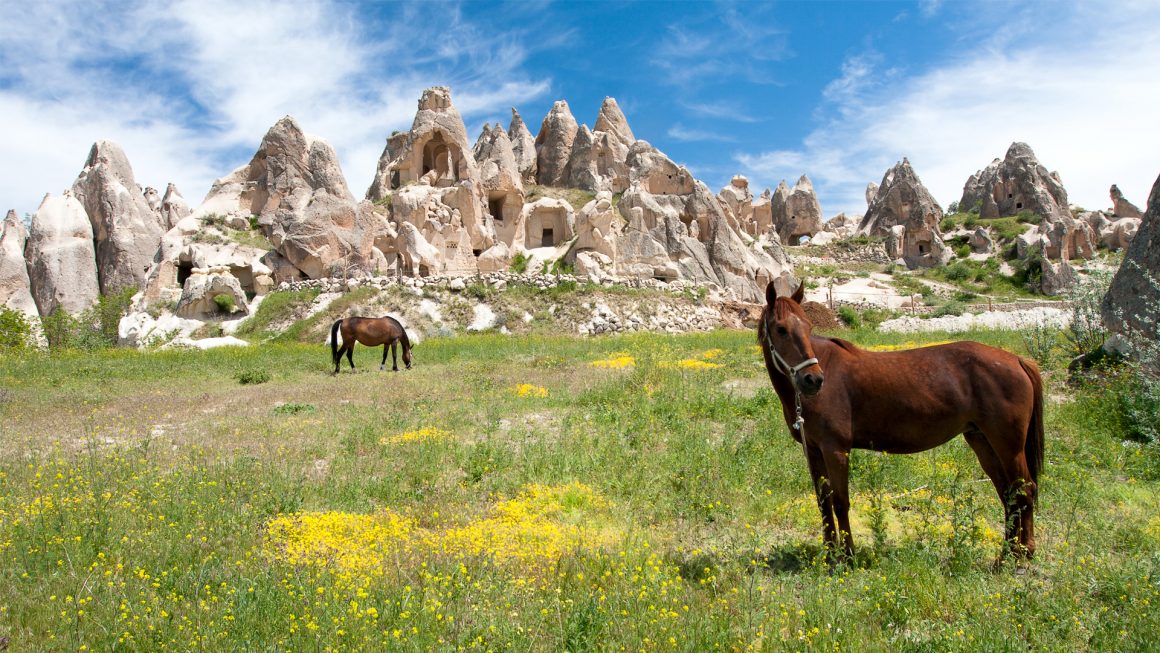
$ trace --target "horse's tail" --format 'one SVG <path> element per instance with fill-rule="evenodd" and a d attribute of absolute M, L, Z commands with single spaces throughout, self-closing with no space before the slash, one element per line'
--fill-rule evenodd
<path fill-rule="evenodd" d="M 1024 358 L 1020 358 L 1020 364 L 1032 383 L 1034 392 L 1034 400 L 1031 418 L 1028 428 L 1024 451 L 1032 481 L 1038 484 L 1039 473 L 1043 468 L 1045 443 L 1043 417 L 1043 386 L 1041 377 L 1037 366 L 1034 362 Z"/>
<path fill-rule="evenodd" d="M 338 333 L 343 320 L 339 319 L 332 324 L 331 331 L 332 362 L 337 366 L 339 359 Z"/>

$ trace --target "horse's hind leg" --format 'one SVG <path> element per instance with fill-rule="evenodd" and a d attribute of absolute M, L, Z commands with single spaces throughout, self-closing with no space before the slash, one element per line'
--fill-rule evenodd
<path fill-rule="evenodd" d="M 1003 485 L 999 492 L 1007 512 L 1007 539 L 1017 556 L 1031 558 L 1035 550 L 1033 510 L 1037 494 L 1037 485 L 1032 480 L 1023 447 L 1027 424 L 1012 423 L 988 432 L 987 442 L 994 453 L 996 461 L 1002 470 Z M 1015 436 L 995 437 L 994 433 L 1015 434 Z"/>
<path fill-rule="evenodd" d="M 352 342 L 346 350 L 346 355 L 351 368 L 353 371 L 355 368 L 353 361 L 353 356 L 354 342 Z"/>
<path fill-rule="evenodd" d="M 1003 469 L 995 452 L 981 431 L 972 425 L 969 429 L 964 432 L 964 438 L 976 455 L 984 471 L 990 479 L 1004 508 L 1005 542 L 1010 543 L 1015 541 L 1015 525 L 1011 517 L 1011 507 L 1006 498 L 1006 489 L 1008 485 Z"/>

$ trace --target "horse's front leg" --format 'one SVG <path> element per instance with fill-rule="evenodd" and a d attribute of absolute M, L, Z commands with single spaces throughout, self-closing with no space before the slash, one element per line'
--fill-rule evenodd
<path fill-rule="evenodd" d="M 829 479 L 826 475 L 825 461 L 820 450 L 806 446 L 806 451 L 808 467 L 812 478 L 818 507 L 821 512 L 823 524 L 823 538 L 827 551 L 827 555 L 837 547 L 834 513 L 833 496 Z"/>
<path fill-rule="evenodd" d="M 849 509 L 850 505 L 848 480 L 849 474 L 849 452 L 836 449 L 824 449 L 822 454 L 831 491 L 833 508 L 837 521 L 838 531 L 843 543 L 843 549 L 847 560 L 853 560 L 853 541 L 849 518 Z"/>
<path fill-rule="evenodd" d="M 391 344 L 391 351 L 392 359 L 393 371 L 398 372 L 397 359 L 397 349 L 398 345 L 397 341 Z M 384 360 L 385 363 L 385 357 Z"/>
<path fill-rule="evenodd" d="M 390 344 L 384 344 L 383 356 L 382 361 L 380 365 L 380 371 L 385 370 L 385 362 L 387 357 L 388 349 L 390 348 Z"/>

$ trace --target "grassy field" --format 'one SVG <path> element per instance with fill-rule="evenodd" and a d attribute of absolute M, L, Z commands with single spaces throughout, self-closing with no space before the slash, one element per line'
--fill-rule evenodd
<path fill-rule="evenodd" d="M 1138 651 L 1159 649 L 1160 455 L 1120 440 L 1112 398 L 1103 387 L 1067 388 L 1059 370 L 1048 370 L 1047 465 L 1040 492 L 1039 556 L 1026 573 L 994 568 L 1002 525 L 998 500 L 963 440 L 911 457 L 855 452 L 852 481 L 857 561 L 831 570 L 820 556 L 820 525 L 800 447 L 787 434 L 751 332 L 722 332 L 604 338 L 470 336 L 429 340 L 416 348 L 413 371 L 379 373 L 379 351 L 356 350 L 357 372 L 331 377 L 328 348 L 291 343 L 204 352 L 111 351 L 0 358 L 0 637 L 12 651 L 278 651 L 395 650 L 408 651 L 822 651 Z M 848 335 L 864 345 L 913 346 L 906 336 L 856 332 Z M 1022 352 L 1018 334 L 978 333 L 970 337 Z"/>

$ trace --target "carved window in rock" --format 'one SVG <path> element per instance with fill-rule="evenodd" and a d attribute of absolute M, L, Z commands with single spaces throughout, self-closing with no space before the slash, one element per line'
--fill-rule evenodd
<path fill-rule="evenodd" d="M 506 195 L 501 193 L 488 195 L 488 210 L 496 222 L 504 222 L 503 208 L 505 203 Z"/>

